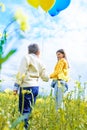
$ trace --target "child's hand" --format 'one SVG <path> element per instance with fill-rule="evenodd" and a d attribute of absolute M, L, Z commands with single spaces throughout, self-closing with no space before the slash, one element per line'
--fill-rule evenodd
<path fill-rule="evenodd" d="M 14 90 L 13 93 L 15 96 L 17 94 L 17 90 Z"/>
<path fill-rule="evenodd" d="M 49 75 L 50 79 L 52 78 L 51 74 L 50 77 Z"/>

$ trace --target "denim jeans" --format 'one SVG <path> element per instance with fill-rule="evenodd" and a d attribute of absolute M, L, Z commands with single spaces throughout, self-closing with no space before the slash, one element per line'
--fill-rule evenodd
<path fill-rule="evenodd" d="M 63 96 L 65 91 L 66 92 L 68 90 L 68 86 L 66 82 L 63 80 L 53 80 L 52 84 L 53 83 L 52 85 L 51 83 L 51 87 L 53 85 L 54 91 L 55 101 L 56 109 L 57 111 L 60 107 L 61 109 L 61 105 L 63 101 Z"/>
<path fill-rule="evenodd" d="M 68 91 L 68 84 L 63 80 L 59 80 L 62 85 L 64 85 L 66 89 L 64 90 L 67 91 Z M 51 84 L 51 87 L 54 88 L 57 81 L 58 83 L 58 80 L 53 80 Z"/>
<path fill-rule="evenodd" d="M 26 128 L 28 124 L 28 119 L 30 114 L 32 110 L 32 105 L 35 104 L 37 95 L 38 95 L 39 89 L 39 87 L 37 86 L 33 86 L 35 87 L 27 87 L 21 88 L 20 86 L 19 97 L 19 110 L 22 115 L 26 115 L 27 114 L 26 118 L 24 119 L 25 123 Z M 23 97 L 23 95 L 22 90 L 26 90 L 31 92 L 29 93 L 25 93 Z"/>

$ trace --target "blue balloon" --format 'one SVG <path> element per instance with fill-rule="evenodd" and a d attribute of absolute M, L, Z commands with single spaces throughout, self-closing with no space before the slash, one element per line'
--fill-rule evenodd
<path fill-rule="evenodd" d="M 51 16 L 55 16 L 59 14 L 60 11 L 57 11 L 55 6 L 50 10 L 48 12 Z"/>
<path fill-rule="evenodd" d="M 68 7 L 71 1 L 72 0 L 56 0 L 55 5 L 56 9 L 60 11 L 63 10 Z"/>
<path fill-rule="evenodd" d="M 60 14 L 58 13 L 68 7 L 71 1 L 72 0 L 56 0 L 55 4 L 54 5 L 48 12 L 51 16 L 56 16 L 58 14 Z"/>

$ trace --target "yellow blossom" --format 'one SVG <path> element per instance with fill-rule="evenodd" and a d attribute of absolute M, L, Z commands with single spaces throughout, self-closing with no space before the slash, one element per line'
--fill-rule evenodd
<path fill-rule="evenodd" d="M 14 18 L 19 21 L 22 21 L 22 19 L 26 18 L 26 17 L 23 12 L 22 9 L 18 9 L 15 13 Z"/>
<path fill-rule="evenodd" d="M 5 5 L 4 4 L 0 2 L 1 11 L 4 12 L 5 10 Z"/>
<path fill-rule="evenodd" d="M 9 93 L 13 91 L 12 90 L 8 88 L 4 90 L 5 93 Z"/>
<path fill-rule="evenodd" d="M 27 92 L 27 90 L 22 90 L 22 94 L 28 93 Z"/>
<path fill-rule="evenodd" d="M 4 127 L 2 130 L 9 130 L 9 128 L 7 125 L 5 126 Z"/>
<path fill-rule="evenodd" d="M 40 98 L 36 100 L 36 103 L 41 104 L 39 103 L 44 103 L 44 100 L 41 98 Z"/>
<path fill-rule="evenodd" d="M 42 114 L 42 112 L 38 109 L 37 109 L 33 111 L 32 114 L 33 116 L 34 114 L 34 118 L 37 118 L 41 116 Z"/>
<path fill-rule="evenodd" d="M 24 31 L 29 29 L 29 26 L 27 22 L 26 21 L 22 21 L 20 24 L 20 28 L 23 32 Z"/>
<path fill-rule="evenodd" d="M 23 9 L 18 9 L 15 14 L 14 17 L 18 22 L 20 26 L 20 28 L 23 32 L 24 31 L 29 29 L 28 20 L 28 16 L 21 10 Z"/>
<path fill-rule="evenodd" d="M 0 39 L 2 37 L 2 33 L 0 31 Z"/>

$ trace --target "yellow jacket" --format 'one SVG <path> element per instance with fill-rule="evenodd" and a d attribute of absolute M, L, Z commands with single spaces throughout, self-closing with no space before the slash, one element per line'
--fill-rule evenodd
<path fill-rule="evenodd" d="M 69 80 L 68 71 L 68 64 L 65 58 L 63 58 L 59 60 L 56 65 L 54 69 L 54 71 L 51 75 L 50 73 L 50 78 L 55 79 L 61 79 L 67 81 Z"/>

